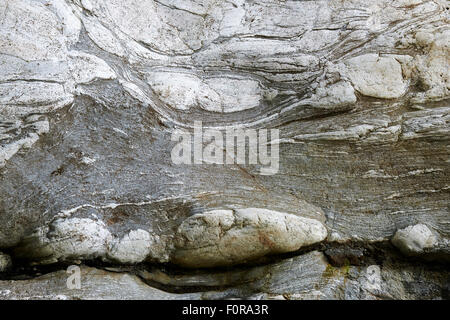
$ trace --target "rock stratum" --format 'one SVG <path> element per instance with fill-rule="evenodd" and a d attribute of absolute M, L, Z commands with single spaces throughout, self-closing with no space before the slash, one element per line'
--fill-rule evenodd
<path fill-rule="evenodd" d="M 449 269 L 450 253 L 450 104 L 450 53 L 449 2 L 442 0 L 310 1 L 276 0 L 249 1 L 185 0 L 3 0 L 0 7 L 0 299 L 215 299 L 238 298 L 263 299 L 448 299 L 450 287 Z M 267 143 L 280 152 L 277 172 L 267 173 L 262 164 L 216 163 L 175 164 L 171 157 L 174 131 L 195 133 L 194 122 L 201 120 L 204 130 L 248 130 L 279 129 L 279 137 Z M 82 285 L 78 290 L 67 289 L 67 265 L 81 265 Z M 225 145 L 216 145 L 218 154 L 231 154 Z M 235 143 L 250 150 L 245 138 Z"/>

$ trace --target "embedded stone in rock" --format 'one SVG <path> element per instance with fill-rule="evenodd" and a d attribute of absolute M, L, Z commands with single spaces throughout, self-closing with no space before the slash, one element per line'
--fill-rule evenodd
<path fill-rule="evenodd" d="M 432 232 L 426 225 L 422 224 L 418 224 L 397 231 L 392 240 L 392 243 L 398 248 L 406 255 L 416 255 L 424 252 L 425 249 L 429 249 L 435 247 L 438 241 L 436 237 Z"/>
<path fill-rule="evenodd" d="M 193 74 L 189 74 L 165 71 L 161 72 L 155 72 L 148 76 L 148 82 L 161 100 L 168 105 L 175 109 L 182 110 L 188 110 L 195 107 L 200 107 L 201 109 L 213 112 L 222 112 L 226 113 L 250 109 L 259 106 L 262 94 L 262 91 L 257 81 L 241 78 L 219 77 L 214 77 L 204 80 Z"/>
<path fill-rule="evenodd" d="M 358 56 L 350 59 L 345 62 L 347 69 L 345 72 L 349 77 L 354 86 L 361 94 L 372 97 L 389 99 L 401 97 L 407 91 L 407 83 L 403 78 L 401 65 L 394 57 L 381 57 L 376 54 L 365 54 L 367 55 Z"/>
<path fill-rule="evenodd" d="M 150 253 L 153 241 L 152 237 L 149 232 L 140 229 L 138 230 L 132 230 L 120 240 L 113 242 L 110 249 L 109 256 L 113 259 L 122 263 L 138 263 L 143 261 Z"/>
<path fill-rule="evenodd" d="M 2 12 L 2 19 L 0 37 L 0 52 L 9 55 L 17 57 L 27 61 L 34 60 L 43 60 L 60 59 L 64 57 L 65 53 L 67 39 L 63 33 L 63 28 L 57 16 L 48 9 L 47 5 L 33 1 L 15 0 L 17 1 L 2 1 L 0 4 L 0 12 Z M 67 27 L 74 27 L 72 20 Z M 74 30 L 71 36 L 75 36 L 76 32 Z"/>
<path fill-rule="evenodd" d="M 44 263 L 51 263 L 63 260 L 74 259 L 87 259 L 105 256 L 108 248 L 107 245 L 113 238 L 103 222 L 85 218 L 72 218 L 70 219 L 57 219 L 48 227 L 41 228 L 37 230 L 31 235 L 25 238 L 19 246 L 15 250 L 15 255 L 20 258 L 30 259 Z"/>
<path fill-rule="evenodd" d="M 113 236 L 103 222 L 85 218 L 58 218 L 48 227 L 40 228 L 32 234 L 25 238 L 19 246 L 15 248 L 15 255 L 19 258 L 33 260 L 38 263 L 44 264 L 53 263 L 59 261 L 68 261 L 78 259 L 87 259 L 100 258 L 106 261 L 112 261 L 127 264 L 139 263 L 147 259 L 153 261 L 164 262 L 168 261 L 168 254 L 165 240 L 156 235 L 151 234 L 147 231 L 140 229 L 130 231 L 122 237 Z"/>
<path fill-rule="evenodd" d="M 10 114 L 25 115 L 30 113 L 29 108 L 33 107 L 34 112 L 39 111 L 47 111 L 56 109 L 66 105 L 73 101 L 73 96 L 67 93 L 62 85 L 57 83 L 41 82 L 29 82 L 20 80 L 13 83 L 0 83 L 0 107 L 2 107 L 2 113 L 6 113 L 7 110 L 11 110 Z"/>
<path fill-rule="evenodd" d="M 12 263 L 10 256 L 1 252 L 0 253 L 0 272 L 3 272 L 7 270 L 11 267 Z"/>
<path fill-rule="evenodd" d="M 422 91 L 417 93 L 411 100 L 412 103 L 424 103 L 430 101 L 440 101 L 448 98 L 450 90 L 450 72 L 448 67 L 441 67 L 449 65 L 450 41 L 450 31 L 443 29 L 439 30 L 425 29 L 421 29 L 415 33 L 415 37 L 409 41 L 421 50 L 423 54 L 419 54 L 402 66 L 405 74 L 412 77 L 417 83 Z"/>
<path fill-rule="evenodd" d="M 304 102 L 316 107 L 336 109 L 343 106 L 347 106 L 352 105 L 356 103 L 357 99 L 355 95 L 354 89 L 348 82 L 344 81 L 339 81 L 337 83 L 322 87 L 317 88 L 314 95 L 309 99 Z"/>
<path fill-rule="evenodd" d="M 96 79 L 115 79 L 116 75 L 114 71 L 110 68 L 106 62 L 96 56 L 76 51 L 69 52 L 69 66 L 71 73 L 71 75 L 76 83 L 88 83 Z"/>
<path fill-rule="evenodd" d="M 297 250 L 303 246 L 312 244 L 324 240 L 327 235 L 327 231 L 323 224 L 319 221 L 294 215 L 265 209 L 253 208 L 231 210 L 216 210 L 194 215 L 185 220 L 179 227 L 175 239 L 175 250 L 171 260 L 176 264 L 187 267 L 209 267 L 231 265 L 241 263 L 270 254 L 289 252 Z"/>

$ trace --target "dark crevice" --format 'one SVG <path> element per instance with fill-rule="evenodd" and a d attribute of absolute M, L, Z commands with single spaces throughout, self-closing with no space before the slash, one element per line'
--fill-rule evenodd
<path fill-rule="evenodd" d="M 47 265 L 30 265 L 29 261 L 23 260 L 14 260 L 13 268 L 4 273 L 0 273 L 0 280 L 29 280 L 47 274 L 64 270 L 75 263 L 111 272 L 134 274 L 148 285 L 163 291 L 173 293 L 190 293 L 212 291 L 221 291 L 256 281 L 260 278 L 242 278 L 242 281 L 233 280 L 228 283 L 219 285 L 198 285 L 194 283 L 187 285 L 181 285 L 162 283 L 149 277 L 144 274 L 156 272 L 169 278 L 184 277 L 190 277 L 206 275 L 210 276 L 231 273 L 237 274 L 241 272 L 243 274 L 257 267 L 265 267 L 318 250 L 324 254 L 330 266 L 334 268 L 360 266 L 394 264 L 400 268 L 413 265 L 423 267 L 429 271 L 449 271 L 449 261 L 435 256 L 428 260 L 421 257 L 405 257 L 388 241 L 370 243 L 362 241 L 348 241 L 344 243 L 324 242 L 305 247 L 293 252 L 267 256 L 242 264 L 232 266 L 196 269 L 188 269 L 170 263 L 154 264 L 146 262 L 133 265 L 125 265 L 106 262 L 99 258 L 81 261 L 68 261 Z M 11 253 L 6 249 L 4 253 Z M 443 297 L 449 295 L 444 292 Z"/>

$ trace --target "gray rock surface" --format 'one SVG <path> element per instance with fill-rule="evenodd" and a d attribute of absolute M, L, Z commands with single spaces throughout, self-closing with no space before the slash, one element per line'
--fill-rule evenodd
<path fill-rule="evenodd" d="M 138 299 L 145 300 L 199 299 L 199 294 L 171 294 L 151 287 L 146 284 L 136 276 L 125 273 L 115 273 L 88 267 L 81 267 L 80 289 L 74 288 L 68 288 L 67 283 L 70 274 L 63 270 L 40 276 L 29 280 L 13 281 L 15 280 L 0 281 L 0 300 L 77 300 L 81 299 L 88 300 L 95 300 L 99 299 L 103 300 L 134 300 Z"/>
<path fill-rule="evenodd" d="M 8 255 L 0 252 L 0 272 L 4 272 L 11 268 L 12 264 L 11 257 Z"/>
<path fill-rule="evenodd" d="M 51 264 L 86 260 L 123 265 L 142 263 L 175 264 L 183 268 L 236 265 L 283 253 L 302 256 L 312 244 L 324 252 L 337 244 L 346 255 L 354 242 L 366 247 L 391 241 L 404 252 L 432 251 L 439 265 L 450 257 L 449 172 L 449 56 L 450 32 L 448 2 L 441 0 L 314 1 L 118 0 L 7 0 L 0 2 L 0 249 L 22 264 Z M 279 170 L 274 175 L 263 174 L 263 164 L 174 164 L 170 156 L 175 143 L 170 139 L 175 130 L 193 131 L 194 121 L 202 121 L 204 129 L 280 129 L 279 138 L 268 143 L 279 148 Z M 365 298 L 353 292 L 332 297 L 325 285 L 298 297 Z M 402 279 L 400 262 L 390 269 L 375 260 L 395 288 Z M 400 298 L 429 297 L 425 294 L 401 289 L 394 294 L 386 288 L 385 295 Z M 411 276 L 426 269 L 420 257 L 408 266 Z M 310 276 L 292 284 L 302 289 L 321 277 Z M 444 287 L 442 277 L 429 272 L 436 286 Z M 257 287 L 263 297 L 279 293 Z M 359 289 L 365 281 L 357 275 L 354 285 Z M 274 277 L 286 277 L 287 271 L 274 271 Z M 28 280 L 38 287 L 41 278 Z M 436 290 L 430 296 L 445 295 Z M 231 152 L 220 146 L 225 155 Z"/>
<path fill-rule="evenodd" d="M 160 300 L 183 299 L 280 299 L 284 300 L 325 299 L 360 299 L 367 300 L 390 299 L 448 299 L 449 272 L 432 266 L 418 266 L 413 264 L 384 261 L 382 265 L 372 264 L 371 265 L 334 267 L 328 263 L 326 258 L 321 252 L 313 251 L 305 254 L 260 266 L 235 268 L 227 271 L 201 270 L 189 270 L 169 272 L 157 268 L 142 270 L 136 269 L 108 271 L 82 266 L 80 270 L 80 288 L 67 288 L 68 274 L 63 270 L 20 281 L 0 281 L 0 299 L 145 299 Z"/>

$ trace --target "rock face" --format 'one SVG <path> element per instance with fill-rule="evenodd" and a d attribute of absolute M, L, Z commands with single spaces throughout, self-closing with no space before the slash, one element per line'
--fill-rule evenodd
<path fill-rule="evenodd" d="M 133 300 L 162 300 L 185 299 L 196 299 L 200 298 L 200 294 L 171 294 L 151 287 L 146 284 L 136 276 L 124 273 L 115 273 L 88 267 L 81 267 L 81 281 L 82 285 L 79 290 L 67 288 L 68 274 L 63 270 L 37 277 L 31 280 L 11 281 L 0 281 L 0 300 L 12 299 L 41 300 L 77 300 L 82 299 L 89 300 L 100 299 L 109 300 L 113 299 L 122 300 L 128 299 Z"/>
<path fill-rule="evenodd" d="M 126 272 L 116 277 L 98 269 L 88 269 L 87 282 L 116 290 L 124 286 L 140 288 L 134 297 L 185 297 L 164 292 L 174 286 L 183 290 L 187 282 L 223 283 L 225 276 L 215 277 L 215 267 L 231 266 L 237 270 L 230 278 L 243 280 L 191 296 L 196 298 L 293 296 L 299 298 L 444 298 L 448 292 L 448 263 L 450 255 L 449 172 L 449 139 L 450 39 L 448 2 L 441 0 L 312 1 L 120 0 L 5 0 L 0 3 L 0 250 L 12 257 L 12 268 L 1 274 L 7 298 L 35 298 L 44 284 L 53 287 L 41 298 L 71 297 L 46 275 L 17 284 L 13 279 L 21 267 L 85 262 L 102 268 L 106 265 L 171 266 L 187 274 L 179 284 L 175 275 L 168 274 L 159 293 L 148 287 L 162 280 L 150 272 L 148 285 Z M 191 163 L 175 163 L 171 157 L 175 146 L 181 142 L 173 138 L 176 131 L 191 134 L 183 143 L 193 142 Z M 270 284 L 242 278 L 239 270 L 259 275 L 265 270 L 261 263 L 270 269 Z M 381 275 L 381 289 L 365 289 L 370 272 Z M 227 161 L 198 161 L 198 147 L 201 156 L 210 151 Z M 240 129 L 233 143 L 217 134 Z M 201 121 L 205 132 L 198 141 L 196 122 Z M 96 293 L 87 289 L 75 297 L 92 298 Z M 416 282 L 417 274 L 427 273 L 425 285 Z M 433 255 L 434 270 L 421 258 Z M 206 267 L 210 268 L 193 278 L 190 272 Z M 239 163 L 239 150 L 245 150 L 245 163 Z M 0 256 L 0 270 L 11 263 Z M 67 274 L 57 270 L 53 275 L 61 280 Z M 341 271 L 327 278 L 332 266 Z M 308 271 L 308 260 L 318 265 Z M 27 297 L 24 287 L 34 288 Z"/>
<path fill-rule="evenodd" d="M 186 270 L 182 273 L 168 273 L 158 269 L 149 270 L 107 271 L 84 266 L 80 267 L 80 289 L 71 289 L 67 287 L 68 275 L 64 270 L 18 281 L 10 280 L 0 281 L 0 299 L 144 299 L 161 300 L 184 299 L 261 299 L 294 300 L 316 299 L 320 300 L 331 299 L 362 299 L 366 300 L 387 299 L 414 299 L 418 297 L 424 299 L 449 298 L 448 280 L 450 275 L 430 266 L 416 266 L 408 263 L 396 264 L 385 262 L 381 265 L 374 264 L 358 266 L 335 267 L 327 263 L 326 257 L 320 252 L 313 251 L 306 254 L 249 269 L 238 268 L 228 271 L 198 271 Z M 183 290 L 191 293 L 179 293 Z"/>

